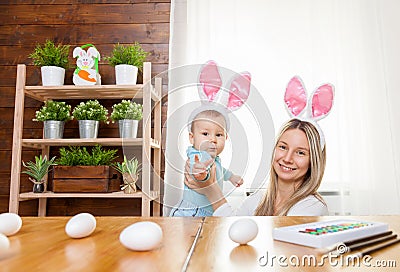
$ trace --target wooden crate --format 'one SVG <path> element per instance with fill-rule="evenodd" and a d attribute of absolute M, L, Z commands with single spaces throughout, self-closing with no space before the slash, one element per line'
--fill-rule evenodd
<path fill-rule="evenodd" d="M 57 166 L 59 165 L 53 167 L 53 169 L 50 173 L 49 184 L 48 190 L 52 191 L 55 193 L 102 193 L 120 191 L 121 177 L 116 170 L 109 166 Z"/>

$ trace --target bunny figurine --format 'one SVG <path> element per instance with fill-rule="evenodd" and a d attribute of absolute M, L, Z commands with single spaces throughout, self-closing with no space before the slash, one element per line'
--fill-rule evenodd
<path fill-rule="evenodd" d="M 96 48 L 91 44 L 87 44 L 81 47 L 76 47 L 73 52 L 73 57 L 77 59 L 76 64 L 77 62 L 77 67 L 74 72 L 73 77 L 73 83 L 76 85 L 101 85 L 101 77 L 98 71 L 98 62 L 100 59 L 100 54 Z M 84 48 L 89 47 L 85 52 Z"/>

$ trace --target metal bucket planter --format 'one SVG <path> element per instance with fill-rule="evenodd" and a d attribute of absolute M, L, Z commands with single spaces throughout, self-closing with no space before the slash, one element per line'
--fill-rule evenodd
<path fill-rule="evenodd" d="M 119 127 L 119 132 L 120 138 L 135 138 L 137 137 L 137 133 L 139 120 L 124 119 L 118 121 Z"/>
<path fill-rule="evenodd" d="M 47 120 L 49 121 L 44 121 L 44 138 L 47 139 L 61 139 L 63 138 L 64 126 L 65 122 L 63 121 L 59 121 Z"/>
<path fill-rule="evenodd" d="M 80 138 L 97 138 L 99 125 L 99 121 L 93 120 L 78 120 L 79 126 L 79 132 Z"/>

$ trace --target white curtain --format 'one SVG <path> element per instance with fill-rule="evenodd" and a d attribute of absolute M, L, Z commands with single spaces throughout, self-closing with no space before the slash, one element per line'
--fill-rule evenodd
<path fill-rule="evenodd" d="M 171 13 L 170 69 L 186 64 L 199 64 L 211 59 L 220 65 L 238 72 L 245 70 L 251 71 L 254 93 L 261 94 L 272 116 L 274 125 L 277 129 L 288 117 L 283 104 L 283 95 L 288 80 L 294 75 L 300 75 L 309 93 L 321 84 L 329 82 L 336 86 L 334 108 L 328 117 L 320 121 L 327 143 L 327 167 L 320 191 L 339 191 L 340 214 L 400 214 L 400 126 L 396 118 L 400 113 L 400 93 L 397 89 L 397 66 L 400 61 L 400 29 L 400 18 L 397 13 L 400 9 L 400 0 L 282 0 L 278 1 L 236 0 L 178 0 L 172 1 Z M 183 177 L 166 163 L 165 183 L 179 187 Z M 186 102 L 185 94 L 169 97 L 168 115 Z M 166 155 L 170 161 L 177 152 L 170 146 L 176 127 L 168 125 Z M 166 185 L 164 202 L 169 206 L 179 201 L 179 192 L 172 192 Z M 250 189 L 261 184 L 249 171 L 245 173 L 246 188 Z M 270 154 L 269 145 L 265 145 L 263 150 L 249 148 L 250 153 L 262 152 Z M 177 83 L 174 77 L 170 77 L 170 87 Z M 267 169 L 269 162 L 269 157 L 264 164 Z"/>

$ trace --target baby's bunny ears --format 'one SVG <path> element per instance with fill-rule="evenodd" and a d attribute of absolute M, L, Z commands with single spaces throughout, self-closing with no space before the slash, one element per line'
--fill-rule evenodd
<path fill-rule="evenodd" d="M 320 86 L 314 90 L 309 99 L 308 99 L 305 87 L 300 77 L 294 76 L 289 82 L 287 86 L 284 99 L 286 107 L 291 117 L 306 121 L 311 121 L 315 126 L 320 134 L 321 142 L 321 146 L 323 149 L 325 145 L 325 141 L 323 133 L 316 121 L 325 118 L 332 109 L 334 96 L 334 86 L 328 83 Z"/>
<path fill-rule="evenodd" d="M 205 111 L 211 110 L 219 112 L 224 118 L 226 122 L 226 130 L 229 131 L 230 123 L 228 114 L 232 111 L 239 109 L 245 102 L 249 96 L 251 85 L 250 83 L 251 77 L 250 73 L 246 72 L 239 74 L 235 74 L 229 82 L 228 85 L 229 89 L 222 88 L 223 83 L 216 62 L 212 61 L 209 61 L 203 65 L 200 71 L 198 82 L 200 83 L 198 89 L 199 94 L 202 104 L 201 106 L 193 110 L 188 119 L 188 128 L 191 132 L 191 124 L 198 114 Z"/>
<path fill-rule="evenodd" d="M 228 109 L 228 110 L 233 111 L 238 109 L 244 104 L 248 97 L 250 92 L 251 80 L 251 75 L 247 72 L 243 72 L 239 74 L 235 74 L 228 84 L 229 89 L 225 90 L 221 90 L 222 84 L 222 80 L 218 68 L 217 64 L 213 61 L 209 61 L 204 64 L 200 72 L 199 79 L 200 86 L 199 87 L 199 95 L 203 102 L 212 102 L 220 104 Z"/>

